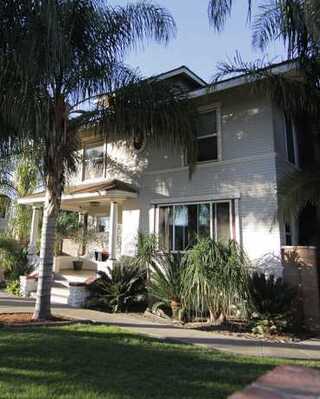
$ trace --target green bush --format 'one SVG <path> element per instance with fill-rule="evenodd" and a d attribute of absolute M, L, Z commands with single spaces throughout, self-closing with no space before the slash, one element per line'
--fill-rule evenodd
<path fill-rule="evenodd" d="M 196 245 L 186 254 L 186 263 L 187 263 L 183 277 L 183 299 L 187 308 L 192 309 L 195 313 L 203 315 L 209 313 L 211 321 L 223 321 L 225 317 L 229 316 L 236 307 L 240 305 L 246 310 L 248 306 L 249 292 L 248 284 L 250 263 L 245 253 L 237 243 L 231 240 L 227 243 L 215 241 L 209 238 L 198 239 Z"/>
<path fill-rule="evenodd" d="M 185 265 L 185 258 L 179 253 L 167 253 L 154 256 L 151 263 L 150 278 L 148 285 L 148 290 L 151 296 L 157 301 L 156 306 L 170 307 L 173 319 L 181 319 L 183 314 L 183 300 L 182 296 L 183 292 L 183 273 Z"/>
<path fill-rule="evenodd" d="M 108 273 L 99 272 L 100 277 L 95 282 L 89 286 L 90 295 L 87 301 L 87 307 L 92 308 L 98 308 L 115 313 L 118 312 L 126 312 L 130 310 L 136 310 L 146 306 L 146 271 L 134 264 L 133 260 L 126 257 L 114 264 L 113 268 L 108 268 Z"/>
<path fill-rule="evenodd" d="M 250 278 L 249 283 L 250 296 L 252 305 L 253 332 L 260 333 L 276 333 L 285 329 L 291 324 L 295 310 L 296 298 L 296 290 L 293 289 L 287 286 L 283 280 L 272 275 L 268 277 L 262 273 L 254 272 Z"/>
<path fill-rule="evenodd" d="M 6 286 L 6 292 L 7 292 L 14 295 L 19 296 L 20 294 L 20 281 L 18 280 L 12 280 L 8 282 Z"/>
<path fill-rule="evenodd" d="M 7 281 L 12 281 L 19 280 L 20 275 L 26 275 L 32 271 L 32 267 L 28 263 L 27 254 L 27 250 L 17 241 L 13 239 L 5 237 L 0 237 L 0 266 L 4 271 L 4 276 Z"/>

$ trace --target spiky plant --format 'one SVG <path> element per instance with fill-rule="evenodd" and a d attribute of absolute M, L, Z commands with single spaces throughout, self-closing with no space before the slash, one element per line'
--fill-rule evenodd
<path fill-rule="evenodd" d="M 5 0 L 0 3 L 0 149 L 2 154 L 8 154 L 27 143 L 32 147 L 43 174 L 46 191 L 43 216 L 38 288 L 34 319 L 48 319 L 50 315 L 50 295 L 56 221 L 60 209 L 61 197 L 68 173 L 75 172 L 77 164 L 78 134 L 80 128 L 94 128 L 95 132 L 112 140 L 131 140 L 136 132 L 147 134 L 149 142 L 165 147 L 171 145 L 188 149 L 192 154 L 193 132 L 193 115 L 185 95 L 164 82 L 159 82 L 154 79 L 142 81 L 140 76 L 125 65 L 124 59 L 129 50 L 149 40 L 166 44 L 175 34 L 175 22 L 166 10 L 147 1 L 143 1 L 113 8 L 106 0 L 29 0 L 22 2 L 18 0 Z"/>
<path fill-rule="evenodd" d="M 171 310 L 173 319 L 179 320 L 182 318 L 183 310 L 183 274 L 185 266 L 185 259 L 183 255 L 179 253 L 164 253 L 162 254 L 158 254 L 152 258 L 152 261 L 150 269 L 150 278 L 148 284 L 148 291 L 151 297 L 153 297 L 156 301 L 156 306 L 168 306 Z"/>
<path fill-rule="evenodd" d="M 101 272 L 99 273 L 100 277 L 89 287 L 90 295 L 88 302 L 88 307 L 99 307 L 107 309 L 114 313 L 128 311 L 146 300 L 146 275 L 145 270 L 143 270 L 125 258 L 119 260 L 112 268 L 108 268 L 108 273 Z"/>
<path fill-rule="evenodd" d="M 196 313 L 204 315 L 209 312 L 211 321 L 215 322 L 224 320 L 224 318 L 231 314 L 234 306 L 241 305 L 244 309 L 248 304 L 249 295 L 248 290 L 249 269 L 250 263 L 245 253 L 235 241 L 229 241 L 228 243 L 218 242 L 208 238 L 198 239 L 198 243 L 187 253 L 186 262 L 186 266 L 183 277 L 183 296 L 186 307 L 191 309 Z"/>

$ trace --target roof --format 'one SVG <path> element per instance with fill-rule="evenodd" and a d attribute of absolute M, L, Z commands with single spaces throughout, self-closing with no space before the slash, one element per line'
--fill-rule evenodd
<path fill-rule="evenodd" d="M 160 74 L 153 77 L 157 80 L 161 80 L 170 79 L 178 76 L 182 76 L 191 82 L 196 86 L 198 86 L 198 88 L 205 87 L 207 86 L 207 82 L 205 81 L 192 71 L 187 67 L 187 66 L 183 65 L 168 71 Z"/>
<path fill-rule="evenodd" d="M 243 74 L 241 75 L 235 76 L 217 82 L 200 89 L 189 92 L 189 97 L 191 98 L 198 97 L 212 93 L 214 93 L 225 90 L 233 88 L 250 83 L 248 79 L 248 74 Z M 267 70 L 269 69 L 272 73 L 277 74 L 281 74 L 289 72 L 295 70 L 297 67 L 297 60 L 290 60 L 282 62 L 274 64 L 268 67 L 261 68 L 261 71 Z"/>
<path fill-rule="evenodd" d="M 80 197 L 85 197 L 87 193 L 89 197 L 91 193 L 92 194 L 106 195 L 113 192 L 116 193 L 124 193 L 137 194 L 136 188 L 132 185 L 116 179 L 114 179 L 109 181 L 96 183 L 77 185 L 79 186 L 66 186 L 61 199 L 70 199 Z M 32 203 L 39 202 L 43 202 L 45 197 L 45 190 L 40 192 L 28 195 L 19 199 L 18 202 L 22 204 Z"/>

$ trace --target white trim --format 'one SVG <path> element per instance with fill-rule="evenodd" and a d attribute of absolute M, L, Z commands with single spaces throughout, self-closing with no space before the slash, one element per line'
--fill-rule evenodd
<path fill-rule="evenodd" d="M 98 198 L 99 199 L 113 199 L 117 198 L 122 199 L 132 199 L 137 198 L 137 193 L 133 193 L 125 191 L 115 190 L 108 191 L 104 190 L 88 193 L 82 193 L 68 194 L 66 195 L 62 194 L 61 200 L 62 202 L 70 200 L 86 200 L 86 199 L 90 200 Z M 45 202 L 45 194 L 44 196 L 35 198 L 22 198 L 18 199 L 18 204 L 22 204 L 26 205 L 31 204 L 37 204 Z"/>
<path fill-rule="evenodd" d="M 237 87 L 243 85 L 252 83 L 253 79 L 248 77 L 248 75 L 244 75 L 246 76 L 241 76 L 225 80 L 217 83 L 210 87 L 210 86 L 190 92 L 188 95 L 189 98 L 195 98 L 203 96 L 210 94 L 214 94 L 221 91 Z M 268 70 L 273 72 L 271 73 L 277 74 L 281 74 L 289 72 L 297 69 L 297 65 L 296 61 L 291 63 L 283 63 L 279 65 L 271 66 Z"/>
<path fill-rule="evenodd" d="M 240 225 L 240 221 L 239 202 L 239 198 L 235 198 L 237 199 L 234 199 L 234 205 L 235 223 L 235 232 L 236 236 L 235 239 L 241 246 L 241 238 Z"/>
<path fill-rule="evenodd" d="M 207 87 L 207 83 L 200 78 L 185 66 L 181 66 L 181 67 L 175 69 L 161 74 L 157 76 L 155 76 L 155 79 L 159 80 L 163 80 L 168 79 L 172 77 L 177 76 L 184 73 L 185 74 L 193 80 L 203 87 Z"/>
<path fill-rule="evenodd" d="M 245 162 L 249 162 L 259 160 L 269 159 L 273 159 L 278 155 L 274 152 L 270 152 L 264 154 L 245 157 L 240 158 L 236 158 L 228 160 L 214 161 L 210 161 L 200 162 L 196 164 L 196 168 L 218 167 L 240 163 Z M 173 172 L 189 171 L 189 166 L 184 166 L 182 167 L 178 167 L 174 168 L 162 169 L 151 171 L 145 171 L 143 175 L 152 175 L 165 174 Z"/>
<path fill-rule="evenodd" d="M 190 205 L 195 203 L 216 202 L 226 202 L 233 199 L 240 199 L 240 192 L 230 192 L 228 193 L 215 194 L 207 195 L 196 196 L 184 197 L 178 197 L 162 198 L 151 200 L 151 204 L 160 206 L 171 205 L 175 204 Z"/>

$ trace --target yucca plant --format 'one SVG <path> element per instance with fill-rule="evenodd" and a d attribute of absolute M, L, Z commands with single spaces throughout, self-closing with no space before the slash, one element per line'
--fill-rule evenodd
<path fill-rule="evenodd" d="M 156 253 L 158 246 L 158 242 L 157 238 L 155 234 L 145 234 L 140 232 L 138 236 L 137 254 L 136 259 L 137 264 L 141 267 L 146 269 L 147 276 L 148 281 L 150 277 L 150 267 L 152 260 Z"/>
<path fill-rule="evenodd" d="M 215 241 L 209 238 L 198 239 L 196 244 L 188 253 L 186 259 L 186 266 L 183 277 L 183 295 L 185 306 L 191 309 L 196 313 L 204 314 L 209 313 L 211 322 L 223 321 L 232 311 L 235 306 L 240 305 L 245 308 L 247 307 L 249 295 L 248 283 L 249 275 L 249 261 L 245 253 L 237 243 L 231 240 L 226 243 Z"/>
<path fill-rule="evenodd" d="M 88 307 L 94 307 L 103 308 L 114 313 L 121 312 L 126 312 L 138 305 L 142 304 L 146 299 L 146 275 L 145 271 L 137 266 L 133 262 L 129 262 L 127 257 L 117 262 L 112 268 L 108 268 L 108 273 L 99 272 L 100 277 L 95 282 L 89 286 L 90 294 L 87 304 Z"/>
<path fill-rule="evenodd" d="M 183 300 L 182 296 L 183 290 L 183 273 L 185 265 L 185 259 L 183 255 L 179 253 L 162 253 L 164 254 L 159 254 L 153 257 L 150 272 L 150 280 L 148 284 L 148 293 L 157 301 L 155 306 L 168 306 L 171 310 L 173 319 L 181 319 L 183 312 Z"/>

